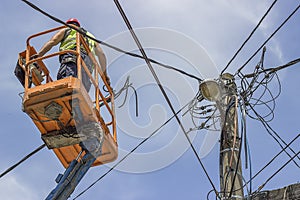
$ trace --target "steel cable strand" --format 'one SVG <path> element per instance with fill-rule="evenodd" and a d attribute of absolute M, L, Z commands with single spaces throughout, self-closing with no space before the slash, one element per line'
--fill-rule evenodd
<path fill-rule="evenodd" d="M 271 10 L 277 1 L 278 0 L 274 0 L 270 7 L 268 9 L 258 23 L 252 31 L 244 42 L 237 51 L 225 67 L 221 72 L 222 75 L 227 69 L 232 62 L 242 49 L 245 45 L 250 39 L 254 33 L 258 28 L 264 19 L 268 14 Z"/>
<path fill-rule="evenodd" d="M 35 154 L 39 152 L 41 150 L 47 145 L 43 144 L 41 145 L 33 151 L 24 157 L 19 161 L 15 164 L 10 167 L 2 173 L 0 174 L 0 178 L 1 178 L 8 173 L 14 169 L 19 165 Z"/>
<path fill-rule="evenodd" d="M 75 30 L 85 37 L 86 37 L 96 42 L 114 50 L 125 54 L 133 57 L 138 58 L 145 60 L 145 59 L 143 56 L 129 52 L 100 40 L 99 40 L 88 35 L 83 31 L 82 30 L 65 23 L 65 22 L 44 11 L 32 3 L 26 0 L 20 0 L 22 1 L 35 10 L 41 13 L 54 21 L 64 25 L 70 28 Z M 186 72 L 182 70 L 166 64 L 164 64 L 153 59 L 149 58 L 148 59 L 149 61 L 162 67 L 172 70 L 176 71 L 191 78 L 195 79 L 198 81 L 203 81 L 200 78 L 192 74 Z"/>
<path fill-rule="evenodd" d="M 115 164 L 105 173 L 97 179 L 85 189 L 82 191 L 74 198 L 72 199 L 74 200 L 81 196 L 90 189 L 97 183 L 112 171 L 137 149 L 148 140 L 153 136 L 162 128 L 172 120 L 175 116 L 176 115 L 178 115 L 184 108 L 188 106 L 190 102 L 189 102 L 185 105 L 172 116 L 167 120 L 160 126 L 155 130 L 147 137 L 143 140 L 129 152 Z"/>
<path fill-rule="evenodd" d="M 283 148 L 284 150 L 284 152 L 291 158 L 292 156 L 288 153 L 290 152 L 287 152 L 279 141 L 279 140 L 285 145 L 287 145 L 285 141 L 279 136 L 277 132 L 276 133 L 274 129 L 272 129 L 272 127 L 267 123 L 269 122 L 264 121 L 262 117 L 256 112 L 254 108 L 250 106 L 251 108 L 257 116 L 259 121 L 260 121 L 266 130 L 269 135 L 278 143 L 282 150 Z M 296 153 L 291 147 L 287 148 L 294 154 L 296 154 Z M 294 159 L 293 161 L 298 168 L 300 168 L 300 167 L 296 161 Z M 300 160 L 300 159 L 297 155 L 298 160 Z M 273 131 L 273 135 L 272 133 Z"/>
<path fill-rule="evenodd" d="M 293 11 L 280 25 L 267 39 L 257 50 L 257 51 L 253 53 L 253 54 L 240 68 L 236 71 L 235 75 L 239 73 L 255 56 L 265 45 L 275 34 L 279 31 L 292 16 L 297 12 L 300 7 L 300 3 Z"/>
<path fill-rule="evenodd" d="M 300 137 L 300 134 L 299 134 L 294 138 L 279 152 L 274 156 L 272 157 L 270 161 L 263 166 L 255 175 L 250 178 L 251 179 L 247 181 L 242 187 L 235 190 L 233 191 L 237 191 L 243 188 L 254 179 L 268 167 L 277 157 L 281 154 L 293 143 Z"/>
<path fill-rule="evenodd" d="M 260 186 L 258 188 L 254 193 L 253 191 L 253 196 L 251 197 L 255 197 L 265 186 L 272 178 L 276 175 L 285 167 L 292 161 L 300 154 L 300 151 L 297 152 L 297 153 L 286 162 L 275 172 Z"/>
<path fill-rule="evenodd" d="M 157 84 L 165 99 L 171 110 L 173 114 L 175 114 L 175 110 L 161 83 L 157 75 L 148 58 L 141 44 L 132 27 L 127 17 L 118 0 L 114 0 L 114 2 L 120 13 L 133 38 L 141 53 L 147 65 Z M 197 159 L 210 183 L 215 190 L 216 196 L 218 196 L 218 193 L 206 169 L 199 156 L 188 135 L 179 118 L 176 114 L 175 118 L 183 132 L 187 140 L 191 147 L 193 152 Z"/>

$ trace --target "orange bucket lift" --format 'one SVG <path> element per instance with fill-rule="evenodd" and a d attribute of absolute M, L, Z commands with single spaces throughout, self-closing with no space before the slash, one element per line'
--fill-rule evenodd
<path fill-rule="evenodd" d="M 77 33 L 76 40 L 77 46 L 76 50 L 69 50 L 48 54 L 42 57 L 30 59 L 32 55 L 37 54 L 35 49 L 29 42 L 34 38 L 65 28 L 65 26 L 62 26 L 30 36 L 27 40 L 26 45 L 26 50 L 20 53 L 16 69 L 18 78 L 24 87 L 23 106 L 23 110 L 32 120 L 40 132 L 42 139 L 48 148 L 53 150 L 56 155 L 66 169 L 74 159 L 80 159 L 84 156 L 85 152 L 81 154 L 82 149 L 79 143 L 85 141 L 92 136 L 98 136 L 93 131 L 94 127 L 90 127 L 89 124 L 98 125 L 103 132 L 104 138 L 102 147 L 101 155 L 97 157 L 92 166 L 95 166 L 114 161 L 118 155 L 118 150 L 116 130 L 116 121 L 114 109 L 114 98 L 112 90 L 106 81 L 105 76 L 94 56 L 91 52 L 83 36 Z M 55 57 L 66 53 L 71 53 L 77 55 L 77 63 L 78 77 L 69 77 L 58 80 L 53 80 L 50 75 L 50 71 L 46 66 L 44 60 Z M 90 72 L 84 61 L 80 55 L 80 48 L 84 48 L 89 54 L 94 66 L 93 72 Z M 82 74 L 84 70 L 92 83 L 90 92 L 87 92 L 82 82 Z M 103 85 L 108 89 L 108 95 L 103 95 L 101 88 Z"/>

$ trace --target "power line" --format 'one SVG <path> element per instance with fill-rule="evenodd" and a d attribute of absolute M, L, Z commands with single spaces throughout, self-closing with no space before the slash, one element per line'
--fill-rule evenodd
<path fill-rule="evenodd" d="M 253 180 L 254 179 L 261 173 L 281 154 L 294 142 L 299 138 L 300 134 L 298 134 L 295 138 L 290 141 L 283 149 L 274 156 L 273 157 L 270 161 L 263 166 L 255 175 L 250 178 L 251 179 L 247 181 L 242 187 L 235 190 L 236 191 L 241 189 L 245 187 L 247 184 L 252 182 Z M 296 153 L 295 155 L 297 155 Z"/>
<path fill-rule="evenodd" d="M 245 63 L 246 64 L 244 64 L 239 68 L 235 74 L 236 75 L 250 62 L 253 58 L 265 45 L 275 34 L 279 31 L 292 16 L 297 12 L 300 7 L 300 3 L 296 8 L 282 23 L 267 39 L 257 50 Z"/>
<path fill-rule="evenodd" d="M 268 14 L 273 7 L 277 1 L 278 0 L 275 0 L 260 20 L 256 26 L 252 31 L 245 41 L 244 42 L 237 51 L 231 59 L 226 66 L 222 71 L 221 74 L 222 74 L 226 71 L 229 66 L 239 53 L 242 49 L 252 36 L 254 33 L 258 28 L 264 19 Z"/>
<path fill-rule="evenodd" d="M 288 67 L 296 64 L 300 62 L 300 58 L 298 58 L 296 59 L 291 61 L 286 64 L 276 67 L 265 69 L 256 73 L 246 74 L 243 76 L 246 78 L 250 78 L 255 76 L 256 75 L 263 73 L 270 72 L 268 73 L 273 73 L 280 70 L 284 69 Z"/>
<path fill-rule="evenodd" d="M 176 71 L 186 75 L 199 81 L 199 82 L 203 80 L 191 74 L 189 74 L 179 69 L 177 69 L 171 66 L 160 63 L 152 59 L 148 58 L 145 54 L 142 56 L 121 50 L 121 49 L 108 44 L 102 41 L 90 37 L 81 31 L 81 30 L 74 28 L 77 31 L 81 34 L 89 38 L 94 41 L 109 47 L 117 51 L 121 52 L 125 54 L 144 59 L 147 63 L 149 67 L 150 65 L 152 70 L 155 73 L 153 70 L 154 70 L 150 63 L 151 62 L 159 65 Z M 184 129 L 177 115 L 176 114 L 174 109 L 170 103 L 171 103 L 167 96 L 165 96 L 166 94 L 157 77 L 158 85 L 162 90 L 167 101 L 173 113 L 178 120 L 179 124 L 184 132 L 186 137 L 192 148 L 197 158 L 203 169 L 214 189 L 216 193 L 217 196 L 219 194 L 218 193 L 209 176 L 195 149 L 192 144 L 192 143 Z M 53 20 L 60 23 L 65 25 L 71 28 L 71 27 L 62 21 L 55 17 L 45 12 L 33 4 L 26 0 L 21 0 L 36 10 L 47 16 Z M 154 77 L 156 76 L 157 78 L 156 73 Z M 140 52 L 144 52 L 143 50 Z M 131 30 L 132 32 L 132 27 Z M 142 49 L 141 47 L 140 50 Z"/>
<path fill-rule="evenodd" d="M 133 53 L 123 50 L 117 47 L 100 40 L 92 37 L 86 34 L 85 32 L 78 28 L 71 26 L 63 21 L 44 11 L 32 3 L 26 0 L 20 0 L 22 1 L 31 7 L 35 10 L 39 12 L 53 20 L 70 28 L 75 30 L 81 34 L 82 35 L 98 43 L 108 47 L 115 50 L 116 51 L 123 53 L 127 55 L 145 60 L 145 59 L 143 56 Z M 176 68 L 170 65 L 164 64 L 153 59 L 149 58 L 148 57 L 148 61 L 158 65 L 165 68 L 176 71 L 177 72 L 199 81 L 203 81 L 200 78 L 192 74 L 188 73 L 183 70 Z"/>
<path fill-rule="evenodd" d="M 127 17 L 118 0 L 113 0 L 116 5 L 120 13 L 128 28 L 129 29 L 132 36 L 139 49 L 142 54 L 145 61 L 146 62 L 149 69 L 154 78 L 170 108 L 176 119 L 178 123 L 185 135 L 187 140 L 189 143 L 198 161 L 206 175 L 215 192 L 218 197 L 218 192 L 215 187 L 203 164 L 192 143 L 179 118 L 176 114 L 175 110 L 171 102 L 162 85 L 160 81 L 145 52 L 141 44 L 132 27 Z"/>
<path fill-rule="evenodd" d="M 281 151 L 274 156 L 273 157 L 267 164 L 264 164 L 266 165 L 262 167 L 252 178 L 252 180 L 259 175 L 262 171 L 272 163 L 275 159 L 289 147 L 290 147 L 291 144 L 299 138 L 300 134 L 298 134 L 295 138 L 288 143 Z M 249 183 L 251 180 L 250 180 L 246 183 Z M 297 155 L 296 153 L 295 155 Z"/>
<path fill-rule="evenodd" d="M 33 155 L 38 152 L 46 146 L 47 145 L 43 144 L 37 148 L 33 151 L 24 157 L 18 162 L 10 167 L 1 174 L 0 177 L 1 178 L 8 173 L 14 169 L 19 165 L 29 158 Z"/>
<path fill-rule="evenodd" d="M 258 193 L 272 178 L 276 175 L 285 167 L 297 156 L 300 154 L 300 151 L 299 151 L 285 163 L 275 172 L 258 188 L 254 193 Z"/>
<path fill-rule="evenodd" d="M 176 116 L 187 106 L 191 103 L 190 102 L 185 105 L 172 116 L 167 120 L 159 127 L 155 130 L 146 138 L 142 141 L 135 147 L 129 152 L 121 159 L 114 165 L 105 173 L 101 176 L 89 186 L 77 195 L 73 200 L 77 199 L 79 197 L 89 190 L 92 187 L 103 178 L 119 165 L 122 162 L 131 154 L 143 144 L 148 140 L 156 133 L 167 124 Z"/>
<path fill-rule="evenodd" d="M 279 141 L 280 140 L 284 145 L 288 145 L 287 144 L 279 135 L 266 121 L 264 121 L 262 117 L 255 111 L 251 105 L 250 106 L 251 108 L 256 115 L 257 115 L 258 119 L 262 124 L 266 130 L 269 134 L 279 145 L 290 158 L 292 157 L 285 149 Z M 293 161 L 298 168 L 300 168 L 300 167 L 296 161 L 294 159 Z M 288 147 L 295 155 L 296 153 L 291 147 Z M 300 158 L 298 156 L 297 157 L 300 161 Z M 275 137 L 276 135 L 277 137 L 277 138 Z"/>

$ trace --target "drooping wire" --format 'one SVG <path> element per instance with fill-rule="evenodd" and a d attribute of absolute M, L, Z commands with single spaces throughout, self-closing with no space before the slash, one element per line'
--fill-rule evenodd
<path fill-rule="evenodd" d="M 114 50 L 125 54 L 136 58 L 145 59 L 143 56 L 130 52 L 123 50 L 122 49 L 112 45 L 100 40 L 94 38 L 86 34 L 85 32 L 78 28 L 71 26 L 63 21 L 44 11 L 32 3 L 26 0 L 20 0 L 22 1 L 37 11 L 48 17 L 53 20 L 70 28 L 75 30 L 85 37 L 86 37 L 98 43 L 108 47 Z M 165 68 L 176 71 L 177 72 L 199 81 L 203 81 L 200 78 L 192 74 L 185 72 L 185 71 L 166 64 L 164 64 L 153 59 L 149 58 L 148 57 L 149 62 L 151 62 Z"/>
<path fill-rule="evenodd" d="M 249 188 L 249 193 L 247 194 L 251 194 L 252 192 L 252 164 L 251 151 L 247 136 L 247 134 L 246 111 L 245 104 L 242 102 L 240 102 L 240 111 L 241 109 L 242 116 L 241 121 L 242 119 L 241 128 L 241 134 L 244 134 L 244 141 L 245 159 L 245 167 L 247 170 L 249 166 L 249 175 L 250 179 Z M 246 181 L 246 185 L 248 184 Z"/>
<path fill-rule="evenodd" d="M 281 24 L 265 41 L 249 59 L 236 71 L 235 75 L 237 75 L 256 55 L 265 45 L 275 34 L 279 31 L 292 16 L 297 12 L 300 7 L 300 3 L 296 8 Z"/>
<path fill-rule="evenodd" d="M 120 108 L 125 105 L 126 101 L 128 97 L 129 88 L 130 88 L 134 91 L 135 99 L 136 115 L 137 117 L 138 115 L 138 95 L 136 90 L 133 86 L 133 85 L 129 80 L 130 76 L 127 76 L 126 81 L 124 83 L 123 87 L 116 92 L 117 91 L 113 90 L 114 95 L 114 99 L 117 99 L 125 90 L 125 96 L 123 102 L 118 107 Z M 105 85 L 104 84 L 103 89 L 104 91 L 108 93 L 108 91 Z M 104 105 L 103 101 L 100 105 L 100 107 Z M 109 102 L 110 102 L 110 99 L 106 100 Z"/>
<path fill-rule="evenodd" d="M 131 34 L 143 57 L 148 67 L 156 82 L 172 112 L 175 116 L 175 118 L 183 132 L 193 151 L 198 161 L 206 175 L 210 183 L 214 189 L 216 194 L 216 196 L 218 196 L 218 192 L 211 179 L 206 169 L 199 156 L 188 135 L 179 118 L 176 114 L 175 110 L 171 102 L 162 85 L 160 81 L 145 52 L 140 42 L 131 25 L 127 17 L 118 0 L 114 0 L 114 2 L 117 7 Z"/>
<path fill-rule="evenodd" d="M 188 132 L 204 129 L 209 130 L 215 131 L 220 129 L 217 129 L 216 124 L 219 120 L 220 116 L 221 115 L 217 114 L 217 109 L 215 104 L 209 104 L 203 105 L 202 102 L 204 99 L 200 93 L 200 91 L 199 90 L 195 97 L 191 102 L 189 105 L 188 109 L 183 115 L 183 116 L 188 113 L 190 114 L 192 122 L 193 122 L 194 126 L 193 128 L 190 128 Z M 199 123 L 198 120 L 205 120 L 201 123 Z M 212 121 L 212 124 L 208 124 L 209 121 Z"/>
<path fill-rule="evenodd" d="M 136 89 L 133 87 L 132 83 L 129 82 L 129 80 L 130 76 L 129 75 L 126 79 L 126 80 L 122 88 L 117 92 L 116 91 L 114 95 L 116 100 L 116 98 L 118 98 L 125 90 L 125 96 L 123 102 L 119 107 L 120 108 L 124 105 L 126 101 L 128 96 L 128 91 L 130 87 L 134 92 L 135 98 L 136 112 L 136 116 L 138 116 L 138 97 Z"/>
<path fill-rule="evenodd" d="M 249 178 L 250 176 L 249 183 L 249 189 L 250 187 L 249 194 L 253 193 L 252 192 L 252 181 L 253 183 L 252 179 L 253 180 L 252 176 L 253 178 L 252 173 L 252 164 L 251 151 L 249 143 L 247 139 L 248 138 L 245 138 L 247 146 L 248 147 L 244 147 L 248 149 L 248 153 L 249 165 Z"/>
<path fill-rule="evenodd" d="M 231 188 L 229 194 L 229 199 L 232 196 L 233 190 L 235 183 L 236 177 L 238 173 L 238 170 L 241 158 L 242 147 L 242 143 L 244 139 L 244 136 L 243 131 L 245 131 L 243 125 L 245 124 L 242 124 L 242 128 L 243 128 L 241 133 L 239 145 L 239 151 L 237 160 L 236 165 L 236 167 L 234 171 L 234 175 L 232 181 L 231 187 L 229 188 Z M 237 108 L 236 107 L 235 112 L 237 112 Z M 237 99 L 237 97 L 235 101 L 239 101 Z M 235 148 L 233 147 L 232 147 L 233 149 Z M 242 176 L 241 174 L 240 176 Z M 233 153 L 232 154 L 233 156 Z"/>
<path fill-rule="evenodd" d="M 281 84 L 278 76 L 276 72 L 279 70 L 291 65 L 297 63 L 297 61 L 292 61 L 285 65 L 275 68 L 264 69 L 263 64 L 263 60 L 265 49 L 264 49 L 261 60 L 254 70 L 252 74 L 245 75 L 239 74 L 241 77 L 241 93 L 240 91 L 241 98 L 244 102 L 245 107 L 249 107 L 246 110 L 248 116 L 253 119 L 260 121 L 263 125 L 269 134 L 280 146 L 283 149 L 281 142 L 286 145 L 285 141 L 280 137 L 268 123 L 272 120 L 274 116 L 274 112 L 276 103 L 275 104 L 275 99 L 278 98 L 281 92 Z M 272 81 L 275 76 L 278 83 L 278 92 L 275 96 L 271 91 L 268 87 L 268 84 Z M 269 112 L 262 116 L 257 110 L 256 112 L 255 107 L 260 105 L 264 105 Z M 261 93 L 258 97 L 254 97 L 256 91 L 263 86 L 263 88 Z M 267 93 L 271 99 L 268 100 L 263 100 L 263 98 Z M 291 148 L 289 148 L 294 154 L 296 152 Z M 299 167 L 298 163 L 294 160 L 293 162 Z M 250 82 L 246 78 L 253 78 Z M 292 156 L 287 152 L 286 152 L 289 157 Z M 263 75 L 263 78 L 259 78 L 260 75 Z M 273 105 L 269 105 L 270 102 Z M 253 112 L 253 116 L 250 112 Z M 266 118 L 269 117 L 269 119 Z"/>
<path fill-rule="evenodd" d="M 185 105 L 172 116 L 167 120 L 160 126 L 155 130 L 147 137 L 143 140 L 129 152 L 121 159 L 115 164 L 105 173 L 96 180 L 85 189 L 76 196 L 73 200 L 74 200 L 81 196 L 90 189 L 98 182 L 107 175 L 113 170 L 131 154 L 137 149 L 154 135 L 162 128 L 166 125 L 177 115 L 184 109 L 188 106 L 190 102 L 189 102 Z"/>
<path fill-rule="evenodd" d="M 37 148 L 33 151 L 24 157 L 19 161 L 15 164 L 10 167 L 2 173 L 0 174 L 0 178 L 1 178 L 8 173 L 14 169 L 29 158 L 41 150 L 47 145 L 43 144 Z"/>
<path fill-rule="evenodd" d="M 251 106 L 250 105 L 254 108 L 257 106 L 264 106 L 267 111 L 263 116 L 261 116 L 265 121 L 270 122 L 274 117 L 274 111 L 276 106 L 276 102 L 275 101 L 279 96 L 281 93 L 281 84 L 278 76 L 277 73 L 269 74 L 265 74 L 263 78 L 259 81 L 259 74 L 261 74 L 257 72 L 250 83 L 249 83 L 244 76 L 241 80 L 241 89 L 242 89 L 241 93 L 240 93 L 243 100 L 247 107 Z M 276 95 L 274 95 L 268 87 L 268 84 L 272 81 L 275 76 L 278 84 L 278 91 Z M 246 110 L 248 116 L 253 119 L 258 120 L 257 116 L 253 116 L 249 111 L 251 111 L 251 107 Z M 260 94 L 255 97 L 256 91 L 260 91 Z M 268 98 L 270 99 L 266 99 L 266 96 L 270 97 Z M 257 89 L 262 88 L 259 90 Z"/>
<path fill-rule="evenodd" d="M 256 26 L 252 31 L 244 42 L 237 51 L 225 67 L 221 72 L 222 75 L 226 70 L 227 70 L 229 66 L 239 53 L 245 45 L 250 39 L 254 33 L 258 28 L 264 19 L 268 14 L 271 10 L 277 1 L 278 0 L 274 0 L 273 2 L 266 12 L 260 20 Z"/>

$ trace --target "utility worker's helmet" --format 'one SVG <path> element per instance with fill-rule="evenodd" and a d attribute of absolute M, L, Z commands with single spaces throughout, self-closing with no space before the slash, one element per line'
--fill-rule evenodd
<path fill-rule="evenodd" d="M 75 18 L 71 18 L 67 20 L 66 23 L 67 24 L 72 24 L 76 25 L 80 27 L 80 25 L 79 21 Z"/>

